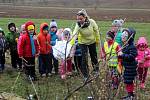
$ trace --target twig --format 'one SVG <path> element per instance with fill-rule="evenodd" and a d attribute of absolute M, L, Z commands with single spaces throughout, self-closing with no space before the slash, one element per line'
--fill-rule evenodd
<path fill-rule="evenodd" d="M 99 76 L 95 77 L 94 77 L 86 81 L 80 86 L 73 90 L 66 96 L 65 96 L 64 100 L 66 100 L 75 92 L 79 90 L 89 83 L 93 81 L 94 79 L 98 77 Z"/>
<path fill-rule="evenodd" d="M 28 61 L 22 57 L 21 59 L 27 63 L 28 63 Z"/>
<path fill-rule="evenodd" d="M 11 92 L 12 94 L 15 87 L 18 80 L 21 73 L 20 71 L 19 71 L 17 76 L 12 87 L 11 88 Z"/>
<path fill-rule="evenodd" d="M 86 85 L 91 82 L 100 75 L 97 75 L 94 77 L 90 79 L 89 80 L 90 76 L 90 73 L 87 78 L 82 85 L 81 85 L 73 90 L 66 96 L 65 96 L 64 100 L 66 100 L 75 92 L 82 88 Z M 96 67 L 101 61 L 101 60 L 95 65 Z M 94 69 L 90 72 L 93 73 L 93 71 L 96 69 Z M 94 68 L 95 68 L 95 67 L 94 66 Z"/>
<path fill-rule="evenodd" d="M 41 100 L 40 99 L 38 95 L 37 91 L 33 82 L 30 75 L 29 74 L 29 78 L 30 80 L 34 90 L 37 98 L 37 100 Z"/>

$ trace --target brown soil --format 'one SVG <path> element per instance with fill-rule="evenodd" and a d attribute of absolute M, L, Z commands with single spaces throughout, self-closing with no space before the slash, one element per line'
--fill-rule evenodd
<path fill-rule="evenodd" d="M 56 7 L 38 7 L 16 6 L 7 5 L 4 6 L 0 5 L 0 17 L 11 17 L 28 18 L 48 18 L 65 19 L 75 19 L 76 17 L 76 15 L 77 11 L 81 8 L 74 8 Z M 150 9 L 124 9 L 100 8 L 86 8 L 87 12 L 88 12 L 89 16 L 97 20 L 111 20 L 117 18 L 127 18 L 129 22 L 130 21 L 146 22 L 150 22 L 150 17 L 149 19 L 150 13 Z"/>

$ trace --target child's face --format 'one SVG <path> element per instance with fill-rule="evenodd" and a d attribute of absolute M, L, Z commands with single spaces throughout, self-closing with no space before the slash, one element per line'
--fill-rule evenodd
<path fill-rule="evenodd" d="M 144 51 L 145 49 L 145 47 L 140 47 L 140 49 L 139 47 L 140 51 Z"/>
<path fill-rule="evenodd" d="M 13 32 L 15 31 L 15 27 L 11 26 L 13 27 L 10 27 L 10 31 L 14 31 Z"/>
<path fill-rule="evenodd" d="M 50 31 L 52 32 L 56 32 L 57 30 L 57 28 L 55 27 L 51 27 Z"/>
<path fill-rule="evenodd" d="M 140 52 L 141 51 L 144 51 L 146 47 L 143 43 L 143 46 L 142 43 L 139 47 Z"/>
<path fill-rule="evenodd" d="M 128 32 L 126 31 L 124 31 L 121 36 L 122 42 L 125 43 L 128 39 Z"/>
<path fill-rule="evenodd" d="M 0 37 L 3 36 L 2 32 L 0 32 Z"/>
<path fill-rule="evenodd" d="M 48 30 L 43 30 L 43 34 L 48 34 Z"/>
<path fill-rule="evenodd" d="M 69 35 L 64 35 L 64 40 L 68 40 L 69 39 Z"/>
<path fill-rule="evenodd" d="M 21 31 L 23 35 L 24 34 L 27 32 L 24 30 Z"/>
<path fill-rule="evenodd" d="M 118 31 L 119 27 L 115 26 L 112 26 L 111 29 L 111 31 L 116 33 Z"/>
<path fill-rule="evenodd" d="M 32 29 L 27 31 L 29 32 L 28 33 L 31 35 L 35 34 L 34 33 L 34 30 Z"/>
<path fill-rule="evenodd" d="M 106 35 L 106 40 L 109 41 L 113 39 L 108 35 Z"/>

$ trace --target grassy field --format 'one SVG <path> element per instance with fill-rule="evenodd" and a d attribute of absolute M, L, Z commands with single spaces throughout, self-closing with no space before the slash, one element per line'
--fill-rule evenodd
<path fill-rule="evenodd" d="M 21 25 L 27 21 L 31 20 L 35 23 L 36 27 L 36 32 L 39 33 L 40 24 L 43 22 L 47 22 L 49 24 L 51 20 L 52 19 L 29 19 L 25 18 L 27 19 L 23 18 L 0 18 L 0 27 L 4 29 L 5 33 L 9 32 L 8 31 L 8 30 L 7 26 L 9 22 L 13 22 L 17 24 L 15 25 L 19 28 L 20 28 L 20 24 Z M 136 36 L 136 40 L 139 38 L 137 37 L 144 36 L 148 38 L 146 39 L 149 39 L 148 41 L 150 42 L 150 38 L 149 40 L 150 36 L 150 35 L 148 35 L 150 31 L 149 32 L 150 23 L 146 23 L 132 22 L 127 22 L 129 21 L 125 22 L 124 27 L 127 28 L 127 27 L 131 27 L 135 28 L 135 29 L 137 32 Z M 57 21 L 58 25 L 58 28 L 64 28 L 68 27 L 72 29 L 73 31 L 75 24 L 76 21 L 74 20 L 64 20 L 58 19 Z M 109 30 L 111 25 L 111 21 L 96 21 L 100 29 L 100 31 L 103 35 L 104 37 L 105 35 L 105 33 Z"/>
<path fill-rule="evenodd" d="M 40 78 L 39 76 L 39 81 L 35 82 L 35 86 L 39 95 L 41 99 L 39 100 L 62 100 L 67 93 L 67 86 L 70 90 L 73 88 L 79 86 L 82 82 L 82 78 L 79 76 L 75 76 L 70 78 L 65 81 L 62 81 L 58 75 L 54 75 L 54 76 L 47 78 Z M 15 80 L 18 75 L 18 72 L 10 67 L 10 59 L 7 58 L 6 61 L 7 62 L 6 69 L 3 74 L 0 74 L 0 92 L 4 92 L 2 91 L 8 92 L 12 92 L 14 93 L 21 96 L 25 98 L 29 94 L 34 94 L 34 92 L 32 86 L 30 82 L 26 80 L 25 76 L 22 72 L 13 90 L 13 92 L 12 89 Z M 15 22 L 18 28 L 19 28 L 21 24 L 25 23 L 26 21 L 31 20 L 34 22 L 35 22 L 37 33 L 39 33 L 39 29 L 40 23 L 45 22 L 49 23 L 50 21 L 50 19 L 32 19 L 12 18 L 0 18 L 0 27 L 2 27 L 6 33 L 8 32 L 7 25 L 10 22 Z M 137 30 L 136 39 L 137 41 L 138 37 L 143 36 L 147 37 L 147 38 L 150 44 L 150 39 L 149 31 L 150 23 L 140 23 L 130 22 L 126 22 L 124 26 L 125 27 L 133 27 Z M 75 93 L 70 100 L 86 100 L 89 95 L 90 97 L 90 92 L 89 88 L 85 87 L 84 88 Z M 111 22 L 109 21 L 97 21 L 98 25 L 99 25 L 100 31 L 103 35 L 104 38 L 105 34 L 109 29 L 111 25 Z M 69 27 L 72 29 L 74 28 L 75 22 L 76 21 L 70 20 L 61 20 L 59 19 L 57 20 L 59 28 L 62 28 Z M 139 100 L 149 100 L 150 98 L 148 95 L 150 92 L 150 82 L 147 82 L 147 88 L 144 90 L 138 90 L 138 92 L 140 95 Z M 121 91 L 121 95 L 125 95 L 125 93 Z M 150 81 L 150 78 L 147 79 Z M 105 77 L 103 76 L 102 76 L 100 77 Z"/>

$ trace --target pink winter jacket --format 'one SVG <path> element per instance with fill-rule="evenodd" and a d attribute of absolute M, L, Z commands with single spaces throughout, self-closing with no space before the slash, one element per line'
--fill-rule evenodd
<path fill-rule="evenodd" d="M 146 39 L 144 38 L 146 37 L 140 37 L 137 43 L 138 57 L 137 55 L 136 59 L 138 62 L 139 67 L 150 67 L 150 49 L 148 48 L 148 44 Z M 145 45 L 147 48 L 143 51 L 139 50 L 140 44 L 145 44 Z M 142 62 L 143 62 L 143 63 L 142 64 Z"/>

